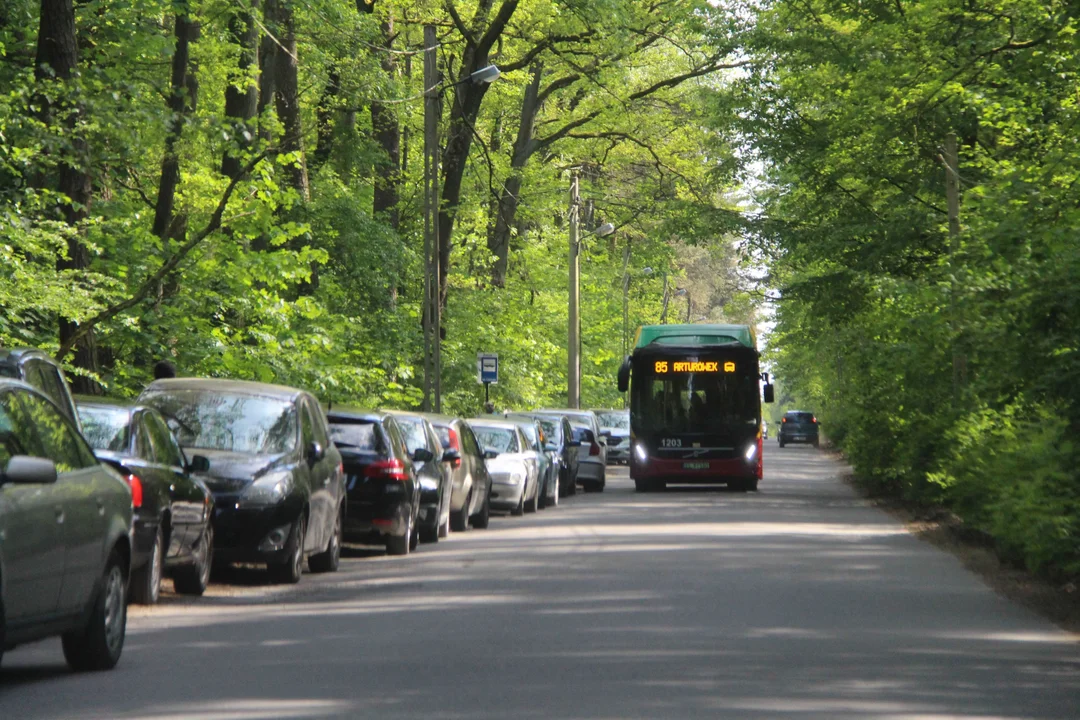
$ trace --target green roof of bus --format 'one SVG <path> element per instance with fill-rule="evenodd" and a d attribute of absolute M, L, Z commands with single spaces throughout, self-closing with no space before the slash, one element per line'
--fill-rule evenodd
<path fill-rule="evenodd" d="M 754 348 L 757 342 L 749 325 L 695 324 L 666 324 L 664 325 L 649 325 L 639 328 L 635 348 L 640 348 L 654 343 L 688 345 L 709 344 L 720 344 L 732 342 L 738 342 L 750 348 Z"/>

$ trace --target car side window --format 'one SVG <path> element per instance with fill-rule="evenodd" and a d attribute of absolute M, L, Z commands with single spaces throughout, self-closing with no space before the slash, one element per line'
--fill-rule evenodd
<path fill-rule="evenodd" d="M 29 393 L 20 393 L 20 400 L 26 408 L 32 425 L 36 430 L 45 457 L 51 459 L 56 463 L 58 472 L 66 472 L 93 466 L 98 463 L 89 447 L 66 417 L 51 403 L 43 397 Z"/>
<path fill-rule="evenodd" d="M 319 443 L 324 449 L 329 447 L 330 443 L 329 436 L 329 430 L 326 423 L 325 414 L 317 402 L 309 398 L 308 403 L 311 410 L 311 415 L 313 427 L 314 440 Z"/>
<path fill-rule="evenodd" d="M 185 465 L 181 451 L 175 439 L 165 422 L 155 412 L 144 412 L 143 421 L 150 437 L 154 452 L 154 459 L 157 463 L 171 467 L 181 467 Z"/>
<path fill-rule="evenodd" d="M 309 406 L 307 402 L 300 402 L 301 443 L 305 453 L 306 450 L 315 439 L 314 428 Z"/>
<path fill-rule="evenodd" d="M 5 467 L 13 455 L 45 456 L 33 428 L 32 422 L 26 408 L 18 401 L 14 392 L 0 394 L 0 469 Z"/>

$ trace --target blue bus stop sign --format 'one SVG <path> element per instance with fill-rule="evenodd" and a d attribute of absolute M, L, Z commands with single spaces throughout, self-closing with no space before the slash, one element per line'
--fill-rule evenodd
<path fill-rule="evenodd" d="M 498 380 L 498 354 L 479 353 L 477 357 L 478 371 L 478 382 L 485 384 L 497 384 Z"/>

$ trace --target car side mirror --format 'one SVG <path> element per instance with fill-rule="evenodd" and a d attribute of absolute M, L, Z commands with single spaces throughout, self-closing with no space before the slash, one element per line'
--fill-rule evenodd
<path fill-rule="evenodd" d="M 49 459 L 16 454 L 9 459 L 1 480 L 15 484 L 50 484 L 55 483 L 58 477 L 57 468 L 55 462 Z"/>
<path fill-rule="evenodd" d="M 492 459 L 496 458 L 500 454 L 496 450 L 489 448 L 484 448 L 484 459 Z"/>
<path fill-rule="evenodd" d="M 326 454 L 325 450 L 321 444 L 316 441 L 312 441 L 307 448 L 306 454 L 307 460 L 311 463 L 316 463 L 324 459 Z"/>
<path fill-rule="evenodd" d="M 426 463 L 434 459 L 434 454 L 427 448 L 423 447 L 419 447 L 414 450 L 412 457 L 413 461 L 416 462 Z"/>
<path fill-rule="evenodd" d="M 630 377 L 631 365 L 630 356 L 627 356 L 619 368 L 617 376 L 617 384 L 619 392 L 625 392 L 628 390 Z"/>
<path fill-rule="evenodd" d="M 543 447 L 545 451 L 554 452 L 558 450 L 558 448 L 556 445 L 549 443 L 545 443 Z"/>
<path fill-rule="evenodd" d="M 447 449 L 442 453 L 441 461 L 447 463 L 451 464 L 452 468 L 457 469 L 461 464 L 461 455 L 457 450 Z"/>
<path fill-rule="evenodd" d="M 773 403 L 775 398 L 774 397 L 774 387 L 771 383 L 763 386 L 764 403 Z"/>
<path fill-rule="evenodd" d="M 579 440 L 574 439 L 567 443 L 569 447 L 580 447 L 583 443 Z"/>
<path fill-rule="evenodd" d="M 188 472 L 195 473 L 207 473 L 210 468 L 210 461 L 206 456 L 198 455 L 193 455 L 187 464 L 186 468 Z"/>

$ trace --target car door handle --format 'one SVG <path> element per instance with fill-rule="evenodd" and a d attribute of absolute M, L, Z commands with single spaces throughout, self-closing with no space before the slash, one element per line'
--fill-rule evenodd
<path fill-rule="evenodd" d="M 59 524 L 63 524 L 65 519 L 65 515 L 62 508 L 58 507 L 55 512 L 56 514 L 56 522 Z"/>

